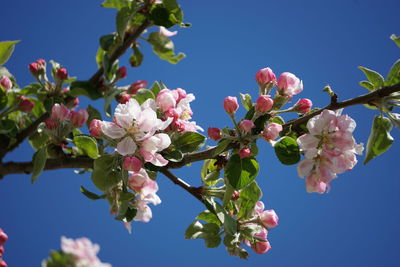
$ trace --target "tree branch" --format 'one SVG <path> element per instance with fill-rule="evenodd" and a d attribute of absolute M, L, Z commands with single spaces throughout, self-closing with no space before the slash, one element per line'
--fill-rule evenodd
<path fill-rule="evenodd" d="M 175 184 L 179 186 L 199 200 L 200 202 L 204 203 L 204 201 L 201 192 L 201 187 L 193 187 L 188 184 L 187 183 L 176 176 L 166 168 L 163 168 L 159 171 L 162 173 Z"/>

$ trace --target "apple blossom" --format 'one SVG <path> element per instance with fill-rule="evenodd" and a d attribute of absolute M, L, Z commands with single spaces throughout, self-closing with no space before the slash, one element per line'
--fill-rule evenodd
<path fill-rule="evenodd" d="M 260 86 L 264 87 L 269 83 L 276 83 L 276 77 L 272 70 L 271 69 L 267 67 L 267 68 L 260 69 L 256 74 L 256 80 L 259 85 Z"/>
<path fill-rule="evenodd" d="M 208 130 L 208 135 L 212 140 L 217 141 L 220 139 L 221 139 L 221 130 L 218 128 L 213 127 L 209 127 Z"/>
<path fill-rule="evenodd" d="M 279 133 L 283 130 L 282 125 L 275 123 L 271 123 L 267 125 L 262 133 L 263 138 L 268 141 L 276 139 L 279 135 Z"/>
<path fill-rule="evenodd" d="M 6 76 L 4 76 L 0 81 L 0 85 L 6 90 L 8 90 L 12 88 L 12 81 Z"/>
<path fill-rule="evenodd" d="M 303 85 L 302 81 L 293 74 L 288 72 L 283 72 L 280 76 L 277 84 L 278 90 L 281 95 L 289 96 L 290 97 L 299 93 L 303 90 Z"/>
<path fill-rule="evenodd" d="M 267 228 L 272 228 L 277 226 L 279 218 L 278 217 L 274 210 L 264 210 L 260 215 L 260 220 L 263 225 Z"/>
<path fill-rule="evenodd" d="M 274 103 L 273 99 L 271 99 L 269 95 L 263 95 L 259 96 L 256 102 L 255 108 L 256 110 L 257 111 L 261 113 L 265 113 L 269 111 L 272 107 Z"/>
<path fill-rule="evenodd" d="M 140 152 L 141 155 L 146 162 L 151 162 L 153 165 L 158 166 L 165 166 L 168 162 L 161 154 L 157 153 L 169 147 L 171 143 L 171 139 L 168 135 L 163 133 L 159 133 L 152 136 L 144 140 L 141 147 Z"/>
<path fill-rule="evenodd" d="M 223 105 L 225 110 L 228 114 L 234 114 L 237 110 L 239 107 L 238 102 L 236 97 L 229 96 L 225 98 L 224 101 Z"/>
<path fill-rule="evenodd" d="M 71 112 L 64 104 L 54 104 L 52 108 L 51 114 L 51 118 L 58 121 L 62 121 L 66 120 L 70 118 Z"/>
<path fill-rule="evenodd" d="M 312 106 L 312 101 L 309 99 L 300 99 L 294 106 L 294 110 L 300 113 L 304 114 L 310 111 Z"/>
<path fill-rule="evenodd" d="M 239 125 L 239 128 L 245 133 L 247 133 L 251 131 L 251 129 L 255 127 L 255 126 L 252 120 L 242 120 Z"/>
<path fill-rule="evenodd" d="M 161 32 L 159 33 L 167 37 L 171 37 L 177 35 L 178 32 L 176 31 L 170 31 L 164 27 L 162 26 L 158 27 L 160 28 L 159 32 Z"/>
<path fill-rule="evenodd" d="M 130 171 L 137 172 L 142 168 L 142 164 L 141 160 L 136 157 L 125 157 L 123 163 L 123 168 L 126 170 Z"/>

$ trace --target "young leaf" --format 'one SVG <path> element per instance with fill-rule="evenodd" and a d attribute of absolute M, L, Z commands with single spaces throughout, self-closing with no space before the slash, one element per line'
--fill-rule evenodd
<path fill-rule="evenodd" d="M 387 86 L 393 85 L 400 82 L 400 59 L 398 59 L 392 66 L 388 74 L 386 79 L 385 84 Z"/>
<path fill-rule="evenodd" d="M 110 155 L 105 155 L 94 160 L 94 167 L 91 178 L 94 184 L 98 189 L 102 191 L 106 191 L 113 186 L 115 186 L 122 178 L 121 172 L 117 170 L 114 161 L 114 156 Z"/>
<path fill-rule="evenodd" d="M 116 18 L 116 22 L 117 32 L 120 39 L 121 40 L 125 39 L 124 38 L 125 32 L 126 29 L 136 12 L 136 8 L 124 7 L 118 11 Z"/>
<path fill-rule="evenodd" d="M 362 71 L 363 71 L 366 76 L 371 83 L 373 84 L 374 88 L 375 89 L 382 88 L 384 85 L 384 79 L 381 74 L 380 74 L 377 72 L 367 68 L 361 66 L 357 67 Z"/>
<path fill-rule="evenodd" d="M 91 192 L 84 187 L 82 186 L 81 185 L 80 190 L 80 191 L 87 197 L 92 200 L 96 200 L 105 198 L 105 195 L 100 196 L 92 192 Z"/>
<path fill-rule="evenodd" d="M 244 94 L 240 93 L 240 99 L 242 104 L 246 110 L 250 110 L 251 109 L 253 105 L 251 97 L 249 94 Z"/>
<path fill-rule="evenodd" d="M 245 158 L 241 159 L 238 154 L 234 154 L 229 159 L 225 169 L 225 175 L 228 180 L 230 184 L 234 189 L 239 190 L 244 188 L 248 185 L 255 179 L 257 175 L 259 170 L 259 166 L 257 160 L 253 157 Z"/>
<path fill-rule="evenodd" d="M 392 144 L 394 139 L 390 134 L 392 127 L 392 123 L 388 118 L 379 116 L 375 116 L 371 130 L 370 137 L 369 135 L 366 151 L 366 156 L 364 162 L 365 165 L 372 159 L 380 155 L 389 149 Z"/>
<path fill-rule="evenodd" d="M 155 99 L 155 97 L 152 91 L 147 89 L 139 89 L 134 96 L 134 97 L 138 102 L 140 104 L 144 103 L 147 99 L 152 98 L 150 99 Z"/>
<path fill-rule="evenodd" d="M 34 183 L 37 179 L 40 174 L 43 170 L 45 166 L 47 158 L 46 151 L 46 147 L 44 147 L 35 152 L 35 153 L 33 156 L 32 162 L 33 164 L 33 169 L 32 174 L 31 183 Z"/>
<path fill-rule="evenodd" d="M 158 55 L 161 59 L 165 60 L 173 64 L 175 64 L 185 57 L 185 54 L 181 53 L 177 55 L 175 55 L 173 42 L 167 37 L 157 32 L 152 32 L 148 38 L 148 42 L 152 45 L 154 53 Z"/>
<path fill-rule="evenodd" d="M 135 0 L 105 0 L 101 5 L 102 7 L 107 8 L 113 8 L 118 9 L 118 10 L 123 8 L 124 7 L 128 6 Z"/>
<path fill-rule="evenodd" d="M 370 91 L 373 91 L 374 90 L 374 86 L 371 82 L 367 81 L 362 81 L 358 83 L 363 87 Z"/>
<path fill-rule="evenodd" d="M 73 140 L 74 144 L 79 148 L 87 155 L 91 158 L 94 159 L 96 159 L 99 155 L 99 153 L 96 139 L 88 136 L 82 135 L 78 136 L 75 136 Z"/>
<path fill-rule="evenodd" d="M 390 37 L 395 43 L 399 48 L 400 46 L 400 36 L 397 36 L 394 34 L 393 33 Z"/>
<path fill-rule="evenodd" d="M 277 156 L 281 163 L 287 165 L 291 165 L 295 164 L 300 161 L 300 152 L 299 147 L 297 143 L 293 138 L 289 137 L 285 137 L 281 139 L 274 145 L 275 152 Z"/>
<path fill-rule="evenodd" d="M 76 81 L 72 83 L 71 82 L 70 90 L 68 94 L 75 97 L 83 95 L 88 97 L 94 100 L 99 99 L 97 98 L 103 97 L 102 96 L 95 86 L 88 81 Z"/>
<path fill-rule="evenodd" d="M 262 194 L 261 190 L 258 185 L 254 180 L 250 185 L 243 189 L 240 193 L 240 207 L 238 217 L 241 218 L 247 218 L 251 216 L 255 206 L 256 202 L 260 199 Z"/>
<path fill-rule="evenodd" d="M 158 94 L 161 90 L 160 84 L 156 81 L 157 82 L 154 82 L 150 89 L 153 93 L 155 97 L 156 96 L 158 95 Z"/>
<path fill-rule="evenodd" d="M 0 42 L 0 66 L 5 64 L 11 56 L 14 50 L 15 44 L 19 43 L 21 41 L 2 41 L 4 42 Z"/>
<path fill-rule="evenodd" d="M 206 210 L 202 212 L 196 217 L 196 219 L 205 221 L 205 222 L 209 223 L 213 223 L 219 226 L 223 225 L 222 224 L 218 218 L 215 214 L 210 212 L 209 210 Z"/>
<path fill-rule="evenodd" d="M 193 152 L 198 150 L 202 148 L 206 140 L 205 136 L 196 132 L 185 132 L 176 139 L 173 143 L 176 149 L 179 150 L 183 153 Z"/>
<path fill-rule="evenodd" d="M 224 151 L 229 145 L 231 142 L 231 140 L 225 139 L 224 139 L 220 141 L 215 149 L 214 154 L 213 152 L 213 157 L 217 156 L 218 155 Z"/>
<path fill-rule="evenodd" d="M 130 58 L 129 57 L 129 61 L 132 67 L 137 67 L 141 65 L 144 57 L 142 53 L 136 45 L 134 45 L 133 48 L 133 52 Z"/>

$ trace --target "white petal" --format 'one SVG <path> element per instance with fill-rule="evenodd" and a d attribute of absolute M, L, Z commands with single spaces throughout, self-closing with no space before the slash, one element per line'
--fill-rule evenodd
<path fill-rule="evenodd" d="M 169 30 L 162 26 L 160 26 L 160 33 L 165 36 L 167 37 L 171 37 L 176 35 L 178 32 L 176 31 L 172 31 L 174 32 L 169 31 Z"/>
<path fill-rule="evenodd" d="M 150 98 L 148 99 L 143 103 L 142 104 L 141 106 L 142 110 L 148 109 L 149 108 L 155 111 L 156 111 L 156 103 L 154 99 Z"/>
<path fill-rule="evenodd" d="M 161 134 L 157 134 L 153 136 L 156 137 L 160 140 L 157 143 L 157 147 L 158 151 L 161 151 L 167 148 L 171 145 L 171 141 L 170 136 L 164 133 L 159 133 Z"/>
<path fill-rule="evenodd" d="M 155 153 L 155 156 L 151 162 L 153 165 L 158 166 L 164 166 L 168 164 L 168 160 L 164 159 L 161 154 L 157 153 Z"/>
<path fill-rule="evenodd" d="M 123 137 L 126 133 L 125 129 L 122 128 L 113 122 L 102 121 L 101 124 L 101 129 L 104 134 L 109 137 L 113 139 L 119 138 Z"/>
<path fill-rule="evenodd" d="M 124 128 L 128 128 L 132 125 L 132 121 L 137 118 L 140 113 L 141 109 L 139 104 L 138 103 L 135 99 L 131 98 L 126 104 L 120 104 L 116 107 L 114 115 L 117 123 Z"/>
<path fill-rule="evenodd" d="M 116 149 L 118 153 L 124 156 L 130 154 L 134 154 L 136 150 L 137 146 L 133 139 L 129 137 L 127 137 L 125 138 L 117 144 L 117 149 Z"/>

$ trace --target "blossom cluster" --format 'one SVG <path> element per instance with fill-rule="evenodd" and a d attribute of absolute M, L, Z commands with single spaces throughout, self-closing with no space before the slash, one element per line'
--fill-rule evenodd
<path fill-rule="evenodd" d="M 356 126 L 355 121 L 347 115 L 341 115 L 341 110 L 335 112 L 330 110 L 323 110 L 322 113 L 314 117 L 308 121 L 307 126 L 309 133 L 300 136 L 297 140 L 300 147 L 304 152 L 305 158 L 297 167 L 298 173 L 300 177 L 306 177 L 306 188 L 308 192 L 316 192 L 321 194 L 329 191 L 329 183 L 339 174 L 351 169 L 356 165 L 357 161 L 355 154 L 361 155 L 363 150 L 363 144 L 357 144 L 352 134 Z"/>
<path fill-rule="evenodd" d="M 3 260 L 4 250 L 4 245 L 8 238 L 7 234 L 0 228 L 0 267 L 7 267 L 7 265 L 5 261 Z"/>
<path fill-rule="evenodd" d="M 75 265 L 73 266 L 80 267 L 111 267 L 111 264 L 107 263 L 102 263 L 97 256 L 98 251 L 99 253 L 100 247 L 98 244 L 94 244 L 87 238 L 70 239 L 63 236 L 61 239 L 61 248 L 64 253 L 74 256 L 75 260 Z"/>

